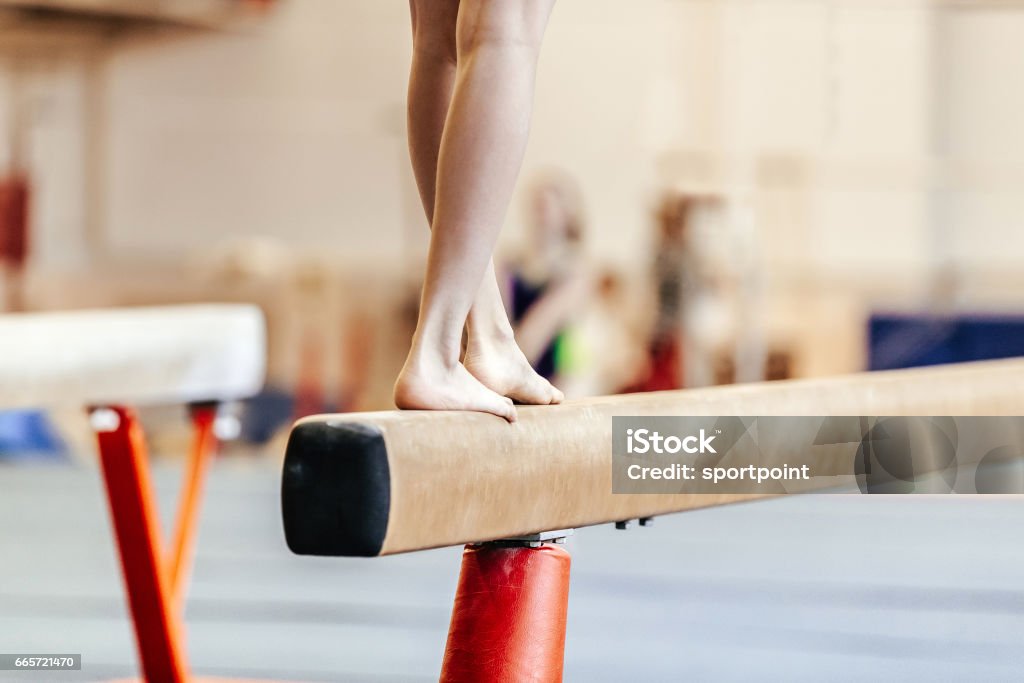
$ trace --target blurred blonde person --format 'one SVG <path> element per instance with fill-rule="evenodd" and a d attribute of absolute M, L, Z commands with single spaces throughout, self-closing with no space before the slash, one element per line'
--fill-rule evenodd
<path fill-rule="evenodd" d="M 571 347 L 566 345 L 566 331 L 574 318 L 593 296 L 593 280 L 586 263 L 583 246 L 584 224 L 581 198 L 575 182 L 565 173 L 549 170 L 538 175 L 533 181 L 528 197 L 528 222 L 523 245 L 519 253 L 505 269 L 508 273 L 506 284 L 511 317 L 520 346 L 538 374 L 549 379 L 562 378 L 561 365 L 570 362 Z"/>

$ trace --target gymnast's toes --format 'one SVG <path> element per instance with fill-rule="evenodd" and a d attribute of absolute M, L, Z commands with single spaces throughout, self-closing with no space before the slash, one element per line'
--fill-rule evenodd
<path fill-rule="evenodd" d="M 540 405 L 559 403 L 564 399 L 563 393 L 534 371 L 517 346 L 500 353 L 492 351 L 483 351 L 471 348 L 467 352 L 464 363 L 469 372 L 483 384 L 494 391 L 521 403 Z"/>

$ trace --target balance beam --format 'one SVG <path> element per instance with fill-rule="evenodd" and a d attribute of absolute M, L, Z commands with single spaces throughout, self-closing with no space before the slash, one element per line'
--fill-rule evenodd
<path fill-rule="evenodd" d="M 297 422 L 287 446 L 282 485 L 282 508 L 287 543 L 296 554 L 373 556 L 522 536 L 533 533 L 641 518 L 751 499 L 753 494 L 612 494 L 610 451 L 613 415 L 751 416 L 912 415 L 931 416 L 1024 415 L 1024 359 L 694 390 L 613 396 L 574 401 L 557 406 L 521 407 L 516 424 L 482 413 L 435 411 L 405 411 L 313 416 Z"/>
<path fill-rule="evenodd" d="M 265 366 L 265 337 L 263 317 L 258 308 L 247 305 L 213 304 L 0 315 L 0 408 L 45 407 L 60 405 L 88 405 L 177 403 L 244 398 L 256 394 L 263 385 Z"/>
<path fill-rule="evenodd" d="M 192 681 L 184 648 L 185 637 L 181 609 L 195 541 L 203 480 L 217 446 L 214 430 L 216 402 L 250 397 L 262 388 L 265 370 L 265 334 L 262 314 L 255 306 L 226 304 L 154 307 L 0 315 L 0 408 L 41 407 L 76 404 L 91 409 L 99 453 L 144 679 L 180 683 Z M 186 467 L 171 545 L 162 542 L 142 428 L 131 405 L 154 403 L 192 403 L 193 440 Z"/>

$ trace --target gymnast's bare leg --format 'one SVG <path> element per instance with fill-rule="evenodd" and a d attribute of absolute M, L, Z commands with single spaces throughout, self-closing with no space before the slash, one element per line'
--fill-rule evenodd
<path fill-rule="evenodd" d="M 479 410 L 515 420 L 515 411 L 509 398 L 530 403 L 560 402 L 561 393 L 533 371 L 515 343 L 495 279 L 491 256 L 518 174 L 527 140 L 536 62 L 544 29 L 554 0 L 411 0 L 414 34 L 414 52 L 409 89 L 409 143 L 415 174 L 432 233 L 419 319 L 410 354 L 395 386 L 395 403 L 402 408 Z M 463 326 L 468 329 L 465 364 L 459 362 Z"/>

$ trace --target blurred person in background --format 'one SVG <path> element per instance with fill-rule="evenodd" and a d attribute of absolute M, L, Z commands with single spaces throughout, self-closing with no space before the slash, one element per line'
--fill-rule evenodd
<path fill-rule="evenodd" d="M 651 273 L 655 314 L 647 344 L 647 377 L 629 389 L 637 391 L 658 391 L 720 383 L 716 378 L 724 376 L 716 367 L 724 363 L 731 367 L 731 354 L 721 357 L 722 349 L 733 349 L 729 340 L 737 333 L 734 323 L 735 297 L 731 295 L 729 267 L 718 252 L 720 243 L 729 243 L 730 233 L 725 203 L 718 197 L 671 190 L 663 195 L 655 214 L 657 235 Z"/>
<path fill-rule="evenodd" d="M 540 45 L 555 0 L 411 0 L 413 54 L 408 93 L 408 134 L 411 159 L 425 214 L 432 231 L 419 315 L 409 355 L 395 385 L 394 398 L 398 408 L 472 410 L 492 413 L 513 422 L 516 417 L 513 401 L 536 404 L 558 403 L 563 394 L 537 373 L 517 345 L 495 277 L 492 255 L 525 153 Z M 464 356 L 460 359 L 464 329 L 467 339 Z"/>
<path fill-rule="evenodd" d="M 668 191 L 662 198 L 656 213 L 656 227 L 657 233 L 652 275 L 655 303 L 655 316 L 647 345 L 647 376 L 631 389 L 638 391 L 656 391 L 682 388 L 684 383 L 682 354 L 684 346 L 683 340 L 686 301 L 694 286 L 694 268 L 692 252 L 688 247 L 688 220 L 694 201 L 689 195 L 676 191 Z"/>
<path fill-rule="evenodd" d="M 581 197 L 575 181 L 564 173 L 550 169 L 536 176 L 528 196 L 529 222 L 521 251 L 506 265 L 508 300 L 512 320 L 520 346 L 536 371 L 542 376 L 552 380 L 561 375 L 566 365 L 571 362 L 571 349 L 566 344 L 566 331 L 573 316 L 593 295 L 592 279 L 587 268 L 583 250 L 584 223 Z"/>

